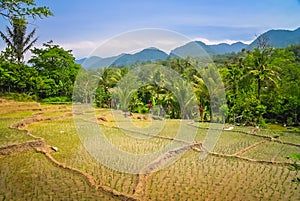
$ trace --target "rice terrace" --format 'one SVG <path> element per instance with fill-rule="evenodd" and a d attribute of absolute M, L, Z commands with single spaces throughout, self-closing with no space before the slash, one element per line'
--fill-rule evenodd
<path fill-rule="evenodd" d="M 201 144 L 207 132 L 208 123 L 185 123 L 192 127 L 199 127 L 194 144 L 190 144 L 186 153 L 174 163 L 156 172 L 147 174 L 128 174 L 117 172 L 98 163 L 87 153 L 76 134 L 71 107 L 67 105 L 44 105 L 34 102 L 18 102 L 1 99 L 0 110 L 1 128 L 0 167 L 1 171 L 0 194 L 2 200 L 300 200 L 299 183 L 293 181 L 300 173 L 289 168 L 294 164 L 294 160 L 286 157 L 294 153 L 299 153 L 300 145 L 300 135 L 295 132 L 276 126 L 261 130 L 255 134 L 251 134 L 252 127 L 238 127 L 233 130 L 223 131 L 215 149 L 203 160 L 199 160 L 199 154 L 202 150 Z M 107 131 L 107 136 L 115 146 L 120 146 L 128 151 L 138 150 L 144 152 L 156 150 L 156 144 L 164 144 L 173 139 L 179 120 L 168 120 L 164 129 L 153 139 L 153 143 L 146 144 L 139 140 L 128 137 L 116 127 L 109 110 L 105 109 L 97 109 L 98 124 Z M 148 120 L 133 119 L 136 124 L 145 124 Z"/>
<path fill-rule="evenodd" d="M 168 0 L 160 1 L 141 1 L 137 0 L 117 1 L 90 0 L 82 1 L 0 0 L 0 201 L 94 200 L 99 201 L 263 201 L 300 201 L 300 24 L 300 0 L 272 1 L 268 0 L 236 1 L 209 0 L 193 1 Z"/>

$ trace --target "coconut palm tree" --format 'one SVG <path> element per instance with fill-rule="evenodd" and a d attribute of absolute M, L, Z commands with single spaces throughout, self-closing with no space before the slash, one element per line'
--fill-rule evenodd
<path fill-rule="evenodd" d="M 210 98 L 209 96 L 209 92 L 207 87 L 202 78 L 198 77 L 197 75 L 193 75 L 194 80 L 193 85 L 194 93 L 195 93 L 198 100 L 199 105 L 198 107 L 200 114 L 201 121 L 203 121 L 204 109 L 209 107 Z"/>
<path fill-rule="evenodd" d="M 111 88 L 112 94 L 112 98 L 118 106 L 123 112 L 127 112 L 129 108 L 129 104 L 131 99 L 137 88 L 135 87 L 140 85 L 136 75 L 132 74 L 127 74 L 127 75 L 123 77 L 120 81 L 117 86 L 112 89 Z"/>
<path fill-rule="evenodd" d="M 261 99 L 261 96 L 262 88 L 266 86 L 266 84 L 270 84 L 275 86 L 276 88 L 278 84 L 278 80 L 280 79 L 279 74 L 277 68 L 278 67 L 274 65 L 273 66 L 271 61 L 273 52 L 273 48 L 268 48 L 262 49 L 256 48 L 252 51 L 254 52 L 249 52 L 247 56 L 247 64 L 246 68 L 248 73 L 247 73 L 245 77 L 246 79 L 249 75 L 250 76 L 255 79 L 255 80 L 257 84 L 257 98 L 260 103 Z"/>
<path fill-rule="evenodd" d="M 22 63 L 24 59 L 24 55 L 34 44 L 37 40 L 39 38 L 33 38 L 34 35 L 37 29 L 33 29 L 26 37 L 26 28 L 27 23 L 25 19 L 21 18 L 14 18 L 11 23 L 12 27 L 12 29 L 8 27 L 6 27 L 7 33 L 7 35 L 0 31 L 0 35 L 1 37 L 7 45 L 9 50 L 10 49 L 12 54 L 11 56 L 14 61 L 15 59 L 17 63 Z"/>

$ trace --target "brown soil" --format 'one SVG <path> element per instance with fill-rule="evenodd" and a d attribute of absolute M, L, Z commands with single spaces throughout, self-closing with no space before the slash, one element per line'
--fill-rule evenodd
<path fill-rule="evenodd" d="M 39 139 L 39 140 L 32 141 L 28 141 L 23 143 L 13 144 L 4 147 L 0 147 L 0 155 L 8 155 L 13 154 L 17 152 L 22 152 L 30 150 L 37 148 L 42 148 L 42 146 L 45 150 L 47 149 L 48 151 L 48 148 L 45 143 L 43 139 Z"/>

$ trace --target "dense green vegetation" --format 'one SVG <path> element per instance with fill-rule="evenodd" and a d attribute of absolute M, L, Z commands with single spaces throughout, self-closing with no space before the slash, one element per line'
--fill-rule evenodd
<path fill-rule="evenodd" d="M 298 124 L 299 120 L 300 104 L 300 93 L 299 89 L 300 79 L 300 70 L 299 55 L 300 45 L 296 45 L 283 49 L 260 46 L 251 51 L 244 50 L 237 54 L 218 55 L 213 57 L 214 62 L 222 78 L 226 92 L 226 97 L 227 105 L 220 105 L 220 109 L 226 116 L 226 122 L 252 122 L 257 124 L 264 125 L 266 121 L 273 123 L 277 122 L 291 125 Z M 186 59 L 178 58 L 169 58 L 165 61 L 158 61 L 153 63 L 139 64 L 129 67 L 112 67 L 89 71 L 83 71 L 76 87 L 85 97 L 75 97 L 75 100 L 82 102 L 88 102 L 92 100 L 91 94 L 95 94 L 95 102 L 98 107 L 106 108 L 111 106 L 111 102 L 115 93 L 126 74 L 142 66 L 144 72 L 138 74 L 137 78 L 129 78 L 137 85 L 138 82 L 146 81 L 146 84 L 134 92 L 127 91 L 128 96 L 131 95 L 131 100 L 127 108 L 132 112 L 146 113 L 149 109 L 149 103 L 155 104 L 163 106 L 167 116 L 171 118 L 177 118 L 181 117 L 182 108 L 179 104 L 180 100 L 171 86 L 175 86 L 179 81 L 171 78 L 159 68 L 153 68 L 153 66 L 161 66 L 176 72 L 193 87 L 193 91 L 197 99 L 197 103 L 200 107 L 200 120 L 210 120 L 212 98 L 218 94 L 217 87 L 218 80 L 213 63 L 209 63 L 201 64 L 204 60 L 186 57 Z M 119 105 L 119 109 L 127 110 L 126 109 Z M 94 80 L 96 84 L 89 83 Z M 79 87 L 79 85 L 85 86 L 87 88 Z M 89 76 L 94 79 L 88 79 Z M 126 86 L 131 85 L 128 82 Z M 185 89 L 188 91 L 188 85 Z M 195 64 L 199 64 L 196 68 Z M 92 86 L 97 89 L 95 91 Z"/>
<path fill-rule="evenodd" d="M 29 62 L 30 66 L 24 63 L 16 63 L 8 61 L 3 54 L 1 58 L 0 77 L 1 93 L 7 93 L 13 92 L 18 93 L 24 93 L 35 96 L 38 100 L 54 97 L 65 97 L 70 101 L 73 83 L 75 79 L 80 66 L 74 63 L 74 57 L 67 51 L 58 46 L 49 42 L 44 44 L 44 48 L 34 48 L 32 51 L 33 55 Z"/>
<path fill-rule="evenodd" d="M 159 115 L 164 115 L 168 118 L 194 118 L 204 121 L 250 122 L 256 124 L 264 125 L 266 121 L 274 123 L 278 122 L 290 125 L 298 125 L 300 108 L 300 45 L 295 45 L 282 49 L 269 47 L 266 39 L 260 39 L 256 48 L 252 50 L 243 50 L 237 54 L 215 55 L 212 61 L 206 58 L 194 58 L 188 57 L 184 58 L 170 57 L 163 61 L 149 62 L 123 67 L 109 67 L 87 71 L 83 69 L 76 63 L 71 51 L 65 50 L 51 41 L 44 44 L 42 48 L 33 48 L 35 41 L 35 29 L 26 35 L 28 21 L 33 18 L 40 17 L 47 17 L 53 15 L 47 7 L 36 7 L 34 0 L 7 1 L 1 1 L 1 8 L 0 13 L 8 23 L 6 32 L 0 32 L 2 38 L 7 45 L 6 49 L 1 52 L 0 59 L 0 95 L 7 96 L 49 102 L 70 102 L 72 99 L 77 102 L 86 103 L 94 102 L 97 107 L 107 108 L 112 107 L 128 112 L 146 113 L 150 110 Z M 24 54 L 30 50 L 32 54 L 31 58 L 25 63 Z M 226 98 L 222 96 L 222 81 L 224 85 Z M 220 116 L 213 116 L 213 111 L 219 111 Z M 144 69 L 140 73 L 137 69 Z M 197 109 L 190 106 L 197 105 Z"/>
<path fill-rule="evenodd" d="M 196 63 L 201 65 L 201 59 L 189 58 L 169 58 L 165 61 L 160 61 L 136 65 L 128 67 L 110 67 L 89 71 L 82 69 L 78 75 L 80 67 L 75 61 L 71 53 L 50 42 L 44 44 L 44 48 L 35 48 L 31 50 L 33 54 L 27 65 L 17 57 L 14 63 L 11 56 L 7 58 L 7 51 L 2 53 L 0 71 L 0 90 L 2 94 L 12 93 L 24 93 L 34 97 L 38 100 L 44 100 L 50 102 L 62 102 L 71 101 L 76 75 L 80 76 L 75 85 L 76 93 L 73 98 L 77 102 L 95 102 L 96 106 L 104 108 L 110 108 L 112 99 L 120 99 L 120 97 L 113 97 L 113 94 L 124 92 L 130 99 L 127 108 L 120 105 L 112 105 L 120 109 L 134 112 L 145 113 L 149 111 L 149 104 L 162 106 L 167 117 L 172 118 L 178 118 L 183 117 L 180 102 L 188 102 L 188 96 L 180 100 L 175 89 L 176 85 L 183 86 L 178 79 L 172 79 L 162 71 L 161 67 L 174 71 L 184 79 L 190 85 L 185 87 L 186 91 L 178 92 L 178 94 L 188 94 L 191 88 L 196 96 L 200 111 L 199 120 L 211 120 L 211 99 L 214 87 L 218 81 L 213 62 L 206 64 L 200 69 L 195 67 Z M 226 122 L 253 122 L 263 125 L 266 120 L 273 123 L 277 122 L 289 124 L 298 124 L 300 108 L 300 94 L 299 87 L 300 81 L 299 44 L 284 49 L 272 48 L 257 48 L 252 51 L 244 51 L 238 54 L 219 55 L 213 58 L 224 84 L 226 91 L 227 105 L 220 105 L 220 109 L 226 116 Z M 118 85 L 128 73 L 141 66 L 148 71 L 136 75 L 140 79 L 128 78 L 137 82 L 146 82 L 136 91 L 127 91 Z M 125 85 L 130 89 L 130 82 Z M 189 118 L 193 115 L 191 110 Z"/>

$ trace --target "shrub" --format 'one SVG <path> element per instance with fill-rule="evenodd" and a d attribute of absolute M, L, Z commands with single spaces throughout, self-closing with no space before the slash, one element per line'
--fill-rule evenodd
<path fill-rule="evenodd" d="M 69 97 L 65 97 L 63 96 L 61 97 L 52 97 L 46 98 L 41 101 L 43 103 L 55 104 L 66 103 L 70 103 L 71 101 Z"/>

